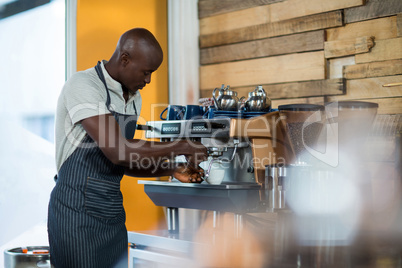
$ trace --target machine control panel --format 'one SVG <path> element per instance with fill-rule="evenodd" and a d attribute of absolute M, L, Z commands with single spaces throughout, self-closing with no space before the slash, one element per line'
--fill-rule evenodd
<path fill-rule="evenodd" d="M 203 122 L 193 122 L 191 125 L 191 134 L 209 134 L 213 132 L 211 131 L 217 130 L 221 130 L 226 128 L 226 125 L 223 123 L 211 122 L 205 121 L 201 121 Z"/>
<path fill-rule="evenodd" d="M 211 128 L 208 128 L 208 124 L 204 122 L 193 122 L 191 126 L 191 133 L 194 134 L 198 133 L 207 134 L 212 132 Z"/>
<path fill-rule="evenodd" d="M 201 119 L 189 120 L 151 121 L 147 122 L 146 134 L 146 138 L 183 138 L 187 137 L 192 138 L 206 138 L 214 136 L 215 137 L 228 137 L 229 133 L 230 125 L 230 118 L 220 118 L 218 119 Z"/>

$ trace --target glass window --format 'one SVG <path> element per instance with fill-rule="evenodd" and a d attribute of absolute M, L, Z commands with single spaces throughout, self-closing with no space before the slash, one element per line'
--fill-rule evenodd
<path fill-rule="evenodd" d="M 2 220 L 0 224 L 0 263 L 3 263 L 3 250 L 9 247 L 17 247 L 34 245 L 41 246 L 47 245 L 46 221 L 47 215 L 47 205 L 50 193 L 54 185 L 53 177 L 55 173 L 54 152 L 54 117 L 57 103 L 57 99 L 65 80 L 65 0 L 34 1 L 14 0 L 0 0 L 0 83 L 0 122 L 2 126 L 0 133 L 0 213 Z"/>

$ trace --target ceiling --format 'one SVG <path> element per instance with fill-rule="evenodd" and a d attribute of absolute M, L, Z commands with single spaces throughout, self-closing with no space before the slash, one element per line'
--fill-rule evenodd
<path fill-rule="evenodd" d="M 52 0 L 0 0 L 0 20 L 17 14 L 31 9 L 48 3 Z"/>
<path fill-rule="evenodd" d="M 14 1 L 16 0 L 0 0 L 0 5 L 3 5 Z"/>

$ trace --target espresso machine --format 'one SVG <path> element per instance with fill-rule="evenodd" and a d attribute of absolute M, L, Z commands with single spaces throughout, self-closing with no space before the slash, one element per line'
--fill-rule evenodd
<path fill-rule="evenodd" d="M 228 112 L 215 111 L 213 119 L 209 116 L 187 120 L 164 120 L 147 122 L 146 138 L 164 141 L 187 140 L 200 142 L 208 149 L 209 160 L 203 167 L 205 171 L 205 181 L 199 184 L 193 183 L 183 183 L 176 181 L 138 181 L 139 185 L 143 183 L 145 192 L 155 205 L 166 207 L 167 230 L 143 233 L 129 232 L 129 242 L 133 245 L 130 251 L 130 260 L 134 264 L 143 257 L 150 256 L 157 253 L 149 250 L 155 248 L 159 250 L 165 250 L 166 244 L 169 243 L 169 249 L 177 259 L 168 261 L 178 267 L 183 263 L 183 267 L 194 267 L 191 250 L 196 246 L 193 235 L 183 231 L 180 225 L 179 215 L 183 209 L 202 211 L 207 211 L 213 214 L 213 226 L 218 226 L 221 219 L 222 213 L 231 213 L 233 217 L 233 236 L 240 237 L 244 224 L 244 215 L 250 213 L 265 213 L 269 202 L 265 188 L 265 166 L 285 165 L 293 159 L 293 152 L 280 119 L 279 111 L 263 112 L 253 112 L 253 116 L 235 111 Z M 165 256 L 161 259 L 168 260 L 169 256 Z"/>
<path fill-rule="evenodd" d="M 200 184 L 184 184 L 177 182 L 157 182 L 141 181 L 145 186 L 145 191 L 155 204 L 168 207 L 182 207 L 196 209 L 219 210 L 235 212 L 251 211 L 260 209 L 260 191 L 265 179 L 265 165 L 285 164 L 293 155 L 291 147 L 283 130 L 279 117 L 279 113 L 276 111 L 247 119 L 240 118 L 220 117 L 209 119 L 204 118 L 188 120 L 156 121 L 147 122 L 149 129 L 146 134 L 146 138 L 158 138 L 162 141 L 171 141 L 185 139 L 201 142 L 208 149 L 209 157 L 209 162 L 205 167 L 206 181 Z M 156 185 L 167 186 L 164 195 L 154 194 L 150 188 Z M 179 193 L 172 187 L 193 189 L 188 197 L 184 191 Z M 207 179 L 213 175 L 222 177 L 218 184 Z M 203 199 L 209 190 L 213 190 L 206 201 L 197 199 Z M 201 189 L 200 195 L 194 194 L 195 189 Z M 211 167 L 223 172 L 212 172 Z M 180 195 L 190 200 L 180 200 Z M 222 200 L 223 196 L 227 196 L 229 200 Z M 168 196 L 171 188 L 173 196 Z"/>
<path fill-rule="evenodd" d="M 338 230 L 331 220 L 337 220 L 338 215 L 321 217 L 336 206 L 330 198 L 333 194 L 328 188 L 332 185 L 337 190 L 348 184 L 339 184 L 339 166 L 347 166 L 351 150 L 358 153 L 361 148 L 363 133 L 368 131 L 376 114 L 377 105 L 360 102 L 341 102 L 327 105 L 296 104 L 279 106 L 278 109 L 254 114 L 248 117 L 244 113 L 215 111 L 213 116 L 207 116 L 186 120 L 164 120 L 147 122 L 146 138 L 164 141 L 187 140 L 198 141 L 208 148 L 209 160 L 204 167 L 206 175 L 205 181 L 199 184 L 170 181 L 139 181 L 144 187 L 145 192 L 155 205 L 166 207 L 167 230 L 128 233 L 129 241 L 132 245 L 130 251 L 130 265 L 148 267 L 151 262 L 156 262 L 165 267 L 201 267 L 195 249 L 207 250 L 218 243 L 216 230 L 222 225 L 222 213 L 232 213 L 233 237 L 242 239 L 246 223 L 259 237 L 258 243 L 265 249 L 258 255 L 266 260 L 262 267 L 268 263 L 278 265 L 295 265 L 301 262 L 309 264 L 316 261 L 318 254 L 313 249 L 318 245 L 340 246 L 346 235 Z M 179 212 L 183 209 L 210 212 L 213 216 L 210 230 L 203 237 L 211 237 L 210 243 L 204 243 L 195 237 L 194 232 L 187 232 L 180 227 Z M 336 166 L 326 154 L 331 149 L 334 133 L 337 134 L 338 150 Z M 358 124 L 361 136 L 351 145 L 346 144 L 357 132 L 350 133 L 350 126 Z M 265 255 L 267 247 L 273 255 L 269 258 Z"/>

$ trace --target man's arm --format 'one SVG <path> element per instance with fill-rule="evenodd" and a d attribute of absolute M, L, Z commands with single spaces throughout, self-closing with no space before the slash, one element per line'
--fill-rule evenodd
<path fill-rule="evenodd" d="M 166 168 L 165 166 L 157 168 L 157 171 L 153 172 L 149 172 L 145 170 L 140 170 L 126 169 L 125 175 L 136 177 L 148 177 L 173 176 L 180 181 L 186 183 L 190 182 L 194 183 L 198 183 L 202 182 L 202 177 L 204 176 L 204 172 L 201 168 L 197 169 L 190 165 L 183 163 L 169 163 L 170 166 Z"/>
<path fill-rule="evenodd" d="M 121 133 L 120 128 L 112 114 L 106 114 L 87 118 L 81 121 L 82 126 L 88 134 L 96 143 L 105 155 L 112 163 L 123 166 L 127 168 L 126 174 L 139 177 L 149 177 L 168 176 L 173 174 L 177 167 L 171 163 L 175 156 L 184 155 L 192 162 L 197 165 L 206 159 L 206 149 L 201 143 L 186 141 L 160 142 L 141 140 L 136 139 L 130 140 L 124 138 Z"/>

